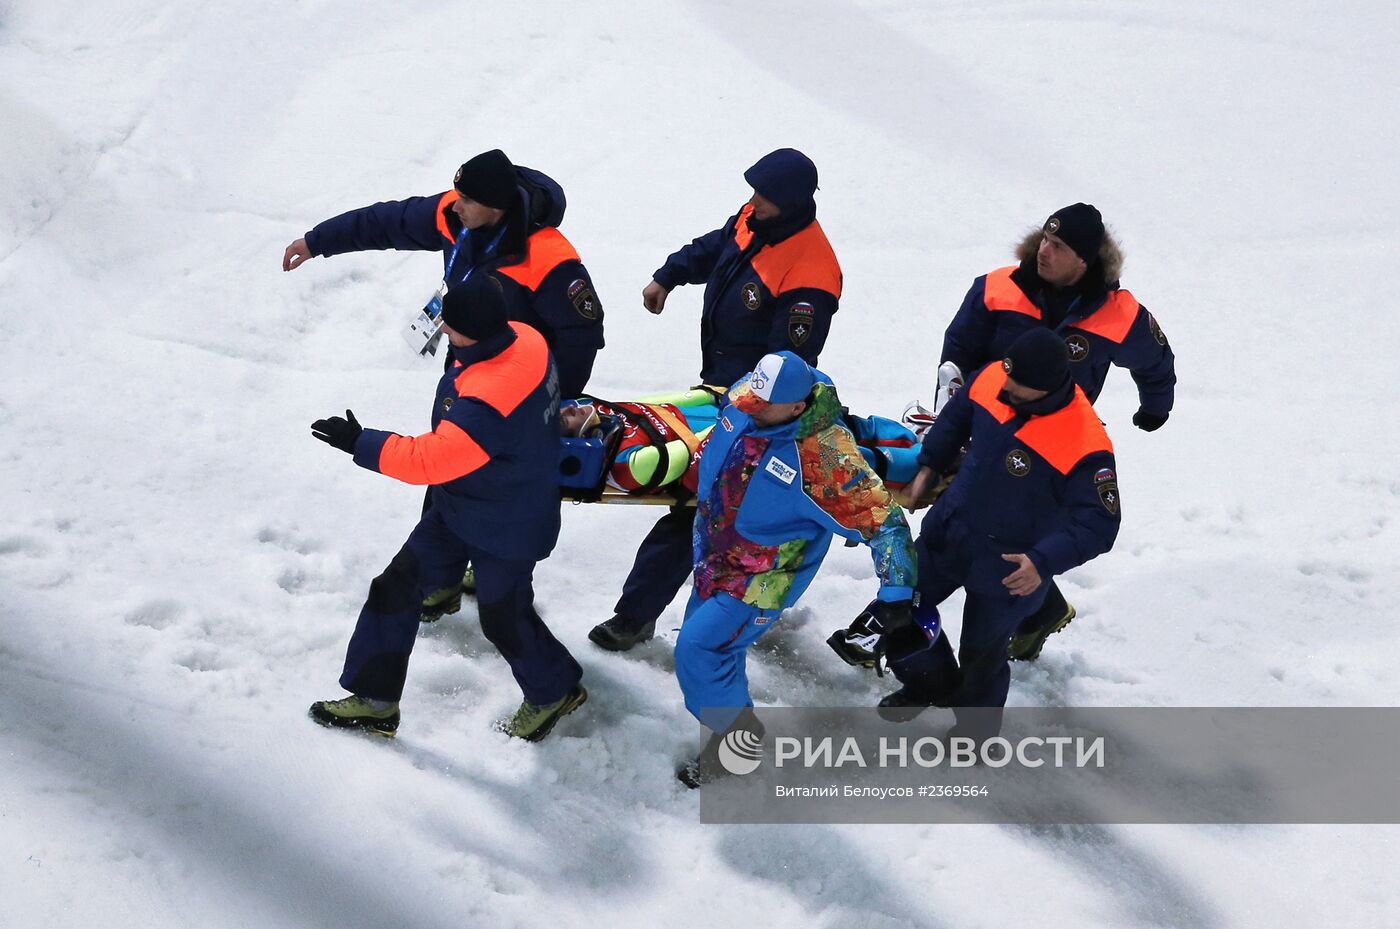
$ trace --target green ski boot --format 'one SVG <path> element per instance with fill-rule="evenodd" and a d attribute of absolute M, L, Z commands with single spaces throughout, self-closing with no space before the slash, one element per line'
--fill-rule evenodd
<path fill-rule="evenodd" d="M 538 743 L 548 735 L 560 718 L 574 711 L 587 700 L 587 691 L 580 685 L 558 701 L 544 706 L 536 706 L 524 700 L 514 715 L 495 724 L 496 729 L 511 736 Z"/>
<path fill-rule="evenodd" d="M 1008 655 L 1011 660 L 1032 662 L 1037 660 L 1048 637 L 1064 629 L 1077 615 L 1074 607 L 1066 601 L 1064 613 L 1057 619 L 1032 632 L 1016 634 L 1011 637 L 1008 647 Z"/>
<path fill-rule="evenodd" d="M 397 701 L 381 710 L 375 708 L 369 699 L 353 695 L 339 700 L 321 701 L 312 704 L 309 711 L 312 718 L 322 725 L 329 727 L 359 729 L 377 735 L 390 738 L 394 737 L 400 721 L 400 715 Z"/>
<path fill-rule="evenodd" d="M 457 613 L 461 607 L 463 595 L 474 596 L 476 589 L 474 570 L 470 565 L 466 570 L 460 586 L 443 588 L 433 592 L 423 602 L 419 622 L 426 623 L 435 622 L 444 615 Z"/>

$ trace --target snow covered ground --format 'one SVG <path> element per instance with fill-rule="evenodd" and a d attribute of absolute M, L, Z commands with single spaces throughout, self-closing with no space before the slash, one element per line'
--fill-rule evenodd
<path fill-rule="evenodd" d="M 772 147 L 801 147 L 821 168 L 820 215 L 844 266 L 847 288 L 823 362 L 852 408 L 896 414 L 912 396 L 928 397 L 943 329 L 973 276 L 1008 262 L 1011 243 L 1054 208 L 1081 199 L 1099 205 L 1127 252 L 1124 284 L 1158 315 L 1179 357 L 1178 410 L 1158 434 L 1132 429 L 1132 382 L 1117 371 L 1099 407 L 1117 444 L 1126 518 L 1116 550 L 1062 581 L 1081 616 L 1035 666 L 1015 668 L 1014 705 L 1397 705 L 1400 606 L 1399 327 L 1385 278 L 1400 251 L 1399 19 L 1390 0 L 1209 2 L 964 0 L 467 4 L 16 0 L 0 4 L 0 880 L 0 927 L 832 926 L 1394 926 L 1397 827 L 705 827 L 670 771 L 699 733 L 682 708 L 670 665 L 679 602 L 659 640 L 623 658 L 592 649 L 584 634 L 609 611 L 653 510 L 570 507 L 560 545 L 536 575 L 541 611 L 584 665 L 592 700 L 539 747 L 490 732 L 520 694 L 468 613 L 422 632 L 395 743 L 316 728 L 305 707 L 331 695 L 360 598 L 414 521 L 420 492 L 361 470 L 309 437 L 308 423 L 351 406 L 366 425 L 420 432 L 435 371 L 408 355 L 397 333 L 441 273 L 433 254 L 366 252 L 280 272 L 282 248 L 323 217 L 376 200 L 442 191 L 464 157 L 493 146 L 560 179 L 571 200 L 564 228 L 586 259 L 608 313 L 608 343 L 591 386 L 607 397 L 685 386 L 696 374 L 699 287 L 677 291 L 661 318 L 643 312 L 638 292 L 670 250 L 717 225 L 748 195 L 740 172 Z M 759 645 L 750 666 L 760 704 L 866 705 L 883 686 L 836 663 L 821 641 L 862 607 L 875 587 L 867 555 L 836 549 L 803 605 Z"/>

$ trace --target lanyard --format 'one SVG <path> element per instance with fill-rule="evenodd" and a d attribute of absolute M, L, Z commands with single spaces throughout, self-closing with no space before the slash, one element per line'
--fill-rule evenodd
<path fill-rule="evenodd" d="M 471 230 L 464 227 L 461 235 L 457 238 L 449 257 L 444 276 L 444 284 L 450 283 L 450 276 L 458 254 L 459 250 L 470 234 Z M 483 251 L 483 256 L 489 256 L 499 244 L 506 230 L 506 222 L 502 221 L 501 227 Z M 465 282 L 477 267 L 474 263 L 462 277 L 460 283 Z"/>

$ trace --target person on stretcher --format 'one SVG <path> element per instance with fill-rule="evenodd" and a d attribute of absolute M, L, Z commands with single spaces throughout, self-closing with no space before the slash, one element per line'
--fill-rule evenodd
<path fill-rule="evenodd" d="M 695 388 L 680 393 L 629 402 L 610 402 L 588 396 L 562 402 L 559 418 L 563 444 L 561 455 L 561 486 L 566 496 L 586 499 L 591 488 L 601 493 L 602 485 L 628 495 L 665 494 L 676 499 L 685 499 L 695 492 L 697 467 L 703 443 L 718 420 L 723 391 Z M 890 488 L 902 487 L 918 472 L 919 435 L 895 420 L 877 416 L 861 417 L 846 413 L 845 421 L 870 465 Z"/>

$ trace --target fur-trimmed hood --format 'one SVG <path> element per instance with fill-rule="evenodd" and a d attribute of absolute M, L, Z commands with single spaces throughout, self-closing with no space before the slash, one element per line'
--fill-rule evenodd
<path fill-rule="evenodd" d="M 1124 259 L 1121 250 L 1112 233 L 1105 229 L 1103 241 L 1098 254 L 1098 263 L 1101 267 L 1103 280 L 1110 289 L 1117 287 L 1121 274 Z M 1043 229 L 1035 228 L 1028 232 L 1015 249 L 1015 257 L 1023 267 L 1035 268 L 1035 257 L 1044 235 Z M 1094 274 L 1092 265 L 1089 273 Z"/>

